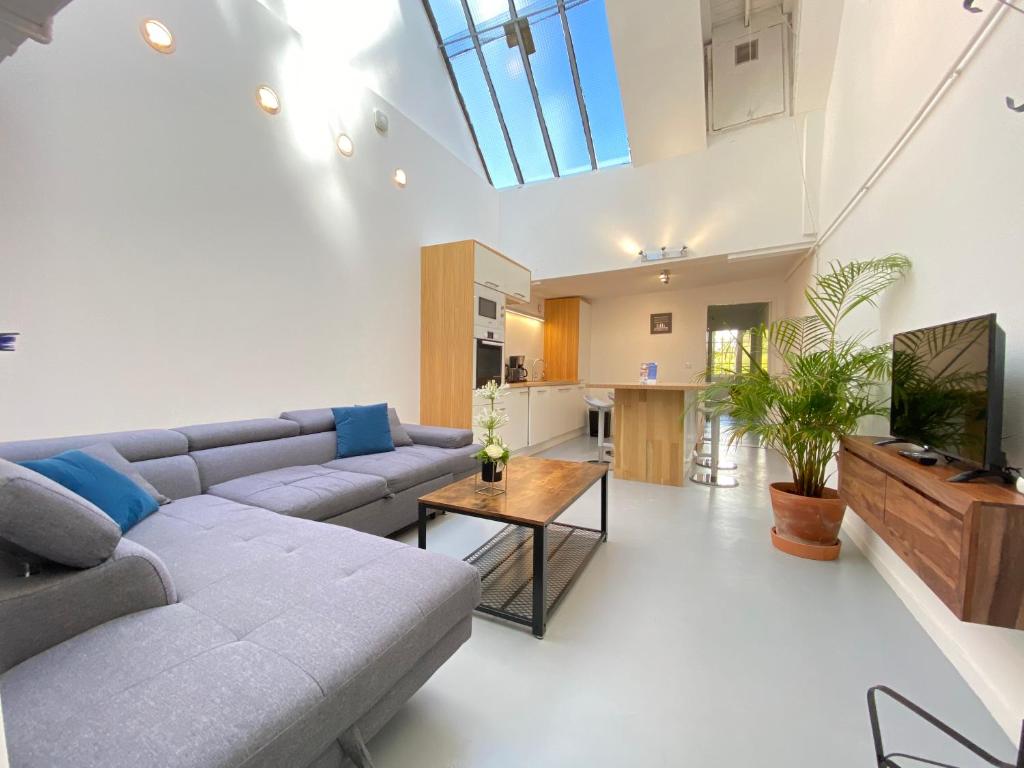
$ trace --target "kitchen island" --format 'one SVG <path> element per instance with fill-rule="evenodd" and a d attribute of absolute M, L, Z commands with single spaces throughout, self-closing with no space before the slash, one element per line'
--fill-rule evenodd
<path fill-rule="evenodd" d="M 668 485 L 681 486 L 686 483 L 686 469 L 697 440 L 695 404 L 697 393 L 708 385 L 700 383 L 679 384 L 663 383 L 653 384 L 618 383 L 614 384 L 587 384 L 590 389 L 614 390 L 613 427 L 614 456 L 613 470 L 617 478 Z"/>

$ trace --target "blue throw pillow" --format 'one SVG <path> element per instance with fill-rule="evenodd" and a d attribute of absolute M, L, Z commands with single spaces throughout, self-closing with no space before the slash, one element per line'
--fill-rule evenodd
<path fill-rule="evenodd" d="M 394 447 L 386 402 L 376 405 L 333 408 L 337 434 L 337 457 L 341 458 L 394 451 Z"/>
<path fill-rule="evenodd" d="M 130 479 L 102 462 L 78 450 L 71 450 L 48 459 L 20 462 L 22 466 L 43 475 L 92 503 L 111 517 L 125 533 L 137 523 L 158 509 L 158 501 Z"/>

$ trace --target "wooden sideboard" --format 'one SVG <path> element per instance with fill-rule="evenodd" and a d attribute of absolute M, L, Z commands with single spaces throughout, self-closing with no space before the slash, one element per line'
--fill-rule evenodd
<path fill-rule="evenodd" d="M 1024 496 L 1007 485 L 986 482 L 949 483 L 947 479 L 959 470 L 941 463 L 929 468 L 897 454 L 899 446 L 875 446 L 875 438 L 855 436 L 843 439 L 840 453 L 839 491 L 851 510 L 860 516 L 961 620 L 988 625 L 1024 629 Z"/>

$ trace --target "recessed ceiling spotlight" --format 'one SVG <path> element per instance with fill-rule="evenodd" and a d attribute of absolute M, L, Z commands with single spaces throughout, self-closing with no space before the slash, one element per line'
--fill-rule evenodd
<path fill-rule="evenodd" d="M 393 176 L 393 180 L 398 187 L 403 188 L 407 185 L 407 178 L 406 173 L 403 169 L 399 168 L 395 170 Z"/>
<path fill-rule="evenodd" d="M 670 280 L 670 274 L 668 270 L 662 270 L 659 275 L 659 279 L 663 284 L 667 285 Z"/>
<path fill-rule="evenodd" d="M 144 19 L 140 25 L 140 30 L 144 40 L 149 46 L 160 53 L 169 54 L 175 51 L 175 43 L 174 38 L 168 27 L 158 20 L 152 19 Z"/>
<path fill-rule="evenodd" d="M 352 139 L 346 134 L 342 133 L 338 135 L 336 142 L 336 146 L 340 154 L 346 157 L 351 157 L 354 151 L 354 145 Z"/>
<path fill-rule="evenodd" d="M 281 102 L 279 97 L 275 90 L 268 85 L 260 85 L 256 91 L 256 97 L 257 103 L 262 110 L 269 114 L 274 115 L 278 114 L 281 110 Z"/>

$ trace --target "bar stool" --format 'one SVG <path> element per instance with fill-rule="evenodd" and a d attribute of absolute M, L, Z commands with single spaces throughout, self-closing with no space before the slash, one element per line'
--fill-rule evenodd
<path fill-rule="evenodd" d="M 719 470 L 736 468 L 735 463 L 729 462 L 732 466 L 723 466 L 718 459 L 720 450 L 721 434 L 721 423 L 719 414 L 706 408 L 701 408 L 701 413 L 705 421 L 711 419 L 711 439 L 710 452 L 707 456 L 701 455 L 695 456 L 694 461 L 696 467 L 690 478 L 694 483 L 717 487 L 735 487 L 739 484 L 735 477 L 719 475 Z M 702 463 L 702 459 L 706 459 L 708 464 Z"/>
<path fill-rule="evenodd" d="M 597 411 L 598 429 L 598 433 L 597 456 L 596 460 L 591 460 L 590 463 L 610 463 L 613 453 L 613 444 L 604 442 L 604 429 L 606 414 L 612 410 L 613 406 L 613 402 L 584 394 L 584 399 L 588 406 Z"/>

